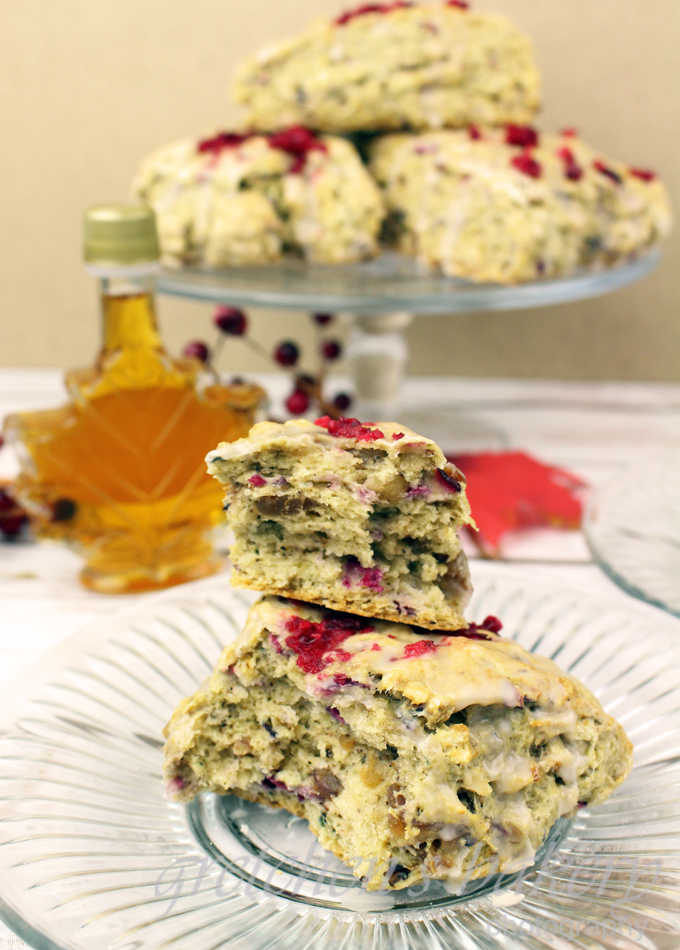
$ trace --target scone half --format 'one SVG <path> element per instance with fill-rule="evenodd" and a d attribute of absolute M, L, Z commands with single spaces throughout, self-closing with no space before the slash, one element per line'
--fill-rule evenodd
<path fill-rule="evenodd" d="M 395 621 L 402 619 L 430 629 L 452 629 L 466 625 L 463 615 L 471 594 L 468 568 L 458 534 L 459 526 L 472 522 L 462 474 L 450 464 L 436 444 L 395 423 L 360 424 L 357 420 L 331 420 L 325 417 L 314 423 L 299 419 L 283 424 L 266 422 L 254 426 L 246 439 L 222 444 L 207 456 L 208 470 L 225 485 L 228 522 L 236 539 L 229 553 L 233 564 L 232 584 L 321 604 L 328 608 Z"/>
<path fill-rule="evenodd" d="M 347 863 L 369 888 L 404 888 L 428 877 L 452 884 L 531 866 L 536 851 L 559 816 L 571 816 L 580 805 L 601 803 L 625 777 L 631 766 L 631 745 L 622 729 L 582 684 L 560 671 L 552 661 L 528 653 L 515 642 L 495 635 L 500 625 L 494 618 L 457 632 L 425 633 L 409 626 L 353 616 L 267 596 L 252 607 L 243 632 L 223 652 L 209 681 L 194 695 L 181 702 L 166 729 L 164 774 L 171 796 L 187 802 L 201 791 L 229 793 L 303 816 L 321 844 Z"/>

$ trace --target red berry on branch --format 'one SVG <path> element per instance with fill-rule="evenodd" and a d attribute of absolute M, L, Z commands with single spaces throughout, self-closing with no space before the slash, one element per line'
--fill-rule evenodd
<path fill-rule="evenodd" d="M 341 355 L 342 351 L 342 346 L 337 340 L 329 340 L 324 342 L 321 347 L 321 352 L 324 359 L 331 361 L 338 359 Z"/>
<path fill-rule="evenodd" d="M 352 400 L 350 396 L 344 392 L 340 392 L 334 397 L 333 401 L 333 405 L 341 412 L 346 410 L 352 405 Z"/>
<path fill-rule="evenodd" d="M 216 326 L 225 334 L 236 336 L 241 336 L 246 332 L 247 326 L 247 319 L 245 313 L 238 308 L 227 306 L 218 306 L 214 312 L 213 321 Z"/>
<path fill-rule="evenodd" d="M 293 341 L 284 341 L 278 345 L 274 351 L 274 358 L 281 366 L 293 366 L 297 363 L 299 356 L 299 348 Z"/>
<path fill-rule="evenodd" d="M 306 394 L 298 390 L 294 390 L 293 392 L 286 401 L 286 407 L 292 415 L 299 415 L 305 412 L 309 407 L 309 400 Z"/>
<path fill-rule="evenodd" d="M 334 318 L 334 315 L 329 313 L 318 313 L 313 315 L 313 319 L 316 324 L 320 326 L 324 326 L 330 324 Z"/>
<path fill-rule="evenodd" d="M 18 535 L 27 520 L 26 516 L 22 514 L 4 519 L 5 520 L 0 521 L 0 532 L 7 537 L 14 537 Z"/>
<path fill-rule="evenodd" d="M 182 356 L 189 358 L 195 358 L 204 363 L 208 361 L 210 354 L 208 346 L 203 341 L 191 341 L 185 345 L 182 351 Z"/>

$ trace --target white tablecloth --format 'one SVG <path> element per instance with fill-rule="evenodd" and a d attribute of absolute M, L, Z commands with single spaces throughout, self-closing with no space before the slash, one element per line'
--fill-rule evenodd
<path fill-rule="evenodd" d="M 440 417 L 448 411 L 469 413 L 482 424 L 504 433 L 506 446 L 523 449 L 548 462 L 566 467 L 595 487 L 604 483 L 629 463 L 673 445 L 680 445 L 680 384 L 593 383 L 460 379 L 408 379 L 402 402 L 410 411 L 435 406 Z M 79 558 L 70 551 L 50 544 L 0 543 L 0 689 L 44 651 L 80 628 L 145 597 L 106 597 L 83 590 L 77 582 Z M 576 586 L 626 599 L 593 563 L 581 533 L 538 529 L 515 535 L 504 544 L 503 560 L 530 564 L 537 575 L 552 577 L 565 586 Z M 0 418 L 13 411 L 53 407 L 64 399 L 60 372 L 51 370 L 0 370 Z M 18 464 L 10 448 L 0 450 L 0 479 L 13 477 Z M 257 377 L 276 399 L 282 396 L 285 383 L 279 375 Z M 0 925 L 0 950 L 25 946 Z"/>

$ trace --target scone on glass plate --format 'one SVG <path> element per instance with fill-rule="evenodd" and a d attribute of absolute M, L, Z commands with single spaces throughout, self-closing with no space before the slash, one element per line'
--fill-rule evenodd
<path fill-rule="evenodd" d="M 496 634 L 501 624 L 494 618 L 455 632 L 429 633 L 401 624 L 369 619 L 267 596 L 252 607 L 243 631 L 223 652 L 209 681 L 194 695 L 182 701 L 166 728 L 164 774 L 171 796 L 185 802 L 201 791 L 226 793 L 287 810 L 306 819 L 320 843 L 348 864 L 368 888 L 406 888 L 425 878 L 441 879 L 455 888 L 463 881 L 528 867 L 555 821 L 582 806 L 601 803 L 625 777 L 631 766 L 631 745 L 622 729 L 583 685 L 543 658 Z"/>
<path fill-rule="evenodd" d="M 200 264 L 216 267 L 269 264 L 280 259 L 284 251 L 292 251 L 315 263 L 342 263 L 362 260 L 378 253 L 377 238 L 384 215 L 383 199 L 352 143 L 338 137 L 320 137 L 299 126 L 268 136 L 236 132 L 221 132 L 199 141 L 187 139 L 160 149 L 144 160 L 133 183 L 133 195 L 152 206 L 156 214 L 162 258 L 167 265 Z"/>
<path fill-rule="evenodd" d="M 314 422 L 295 420 L 282 424 L 263 421 L 252 428 L 247 438 L 220 445 L 207 456 L 208 470 L 224 484 L 228 523 L 236 539 L 230 550 L 233 585 L 318 603 L 330 608 L 390 620 L 406 619 L 426 628 L 451 629 L 467 625 L 462 614 L 472 594 L 467 563 L 457 531 L 471 520 L 463 475 L 446 459 L 436 444 L 395 423 L 361 423 L 353 419 L 336 421 L 325 417 Z"/>
<path fill-rule="evenodd" d="M 332 20 L 320 19 L 301 35 L 260 50 L 238 73 L 234 95 L 248 109 L 248 122 L 253 128 L 269 130 L 298 122 L 328 132 L 435 128 L 479 123 L 530 122 L 539 104 L 539 78 L 530 42 L 504 17 L 470 11 L 461 0 L 431 4 L 393 2 L 362 5 Z"/>
<path fill-rule="evenodd" d="M 390 135 L 375 139 L 370 146 L 370 167 L 383 190 L 388 210 L 386 232 L 401 251 L 416 256 L 424 265 L 440 268 L 447 275 L 474 280 L 511 284 L 565 275 L 582 266 L 597 267 L 612 265 L 656 244 L 671 228 L 670 204 L 665 186 L 653 172 L 609 159 L 567 129 L 560 135 L 545 135 L 530 126 L 509 125 L 502 129 L 482 128 Z"/>

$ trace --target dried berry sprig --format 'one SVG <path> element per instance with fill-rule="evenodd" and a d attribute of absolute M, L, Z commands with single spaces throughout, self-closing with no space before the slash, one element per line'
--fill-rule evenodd
<path fill-rule="evenodd" d="M 7 484 L 0 486 L 0 540 L 9 540 L 17 538 L 28 521 L 28 516 L 21 506 L 14 499 L 9 492 L 10 486 Z"/>
<path fill-rule="evenodd" d="M 327 364 L 341 358 L 342 346 L 338 340 L 318 337 L 318 349 L 321 360 L 321 369 L 315 376 L 297 369 L 301 354 L 300 347 L 293 340 L 285 340 L 278 343 L 271 353 L 247 334 L 249 323 L 245 313 L 238 308 L 229 306 L 217 306 L 213 316 L 213 322 L 219 333 L 212 349 L 203 340 L 193 340 L 186 344 L 182 352 L 185 357 L 199 360 L 217 381 L 219 377 L 216 368 L 217 361 L 228 336 L 238 337 L 262 358 L 273 361 L 291 373 L 293 389 L 285 402 L 288 412 L 294 415 L 302 415 L 313 407 L 333 418 L 337 418 L 351 406 L 351 396 L 343 392 L 337 393 L 331 401 L 323 397 L 323 386 Z M 313 323 L 319 331 L 333 322 L 335 315 L 327 313 L 312 314 Z"/>

